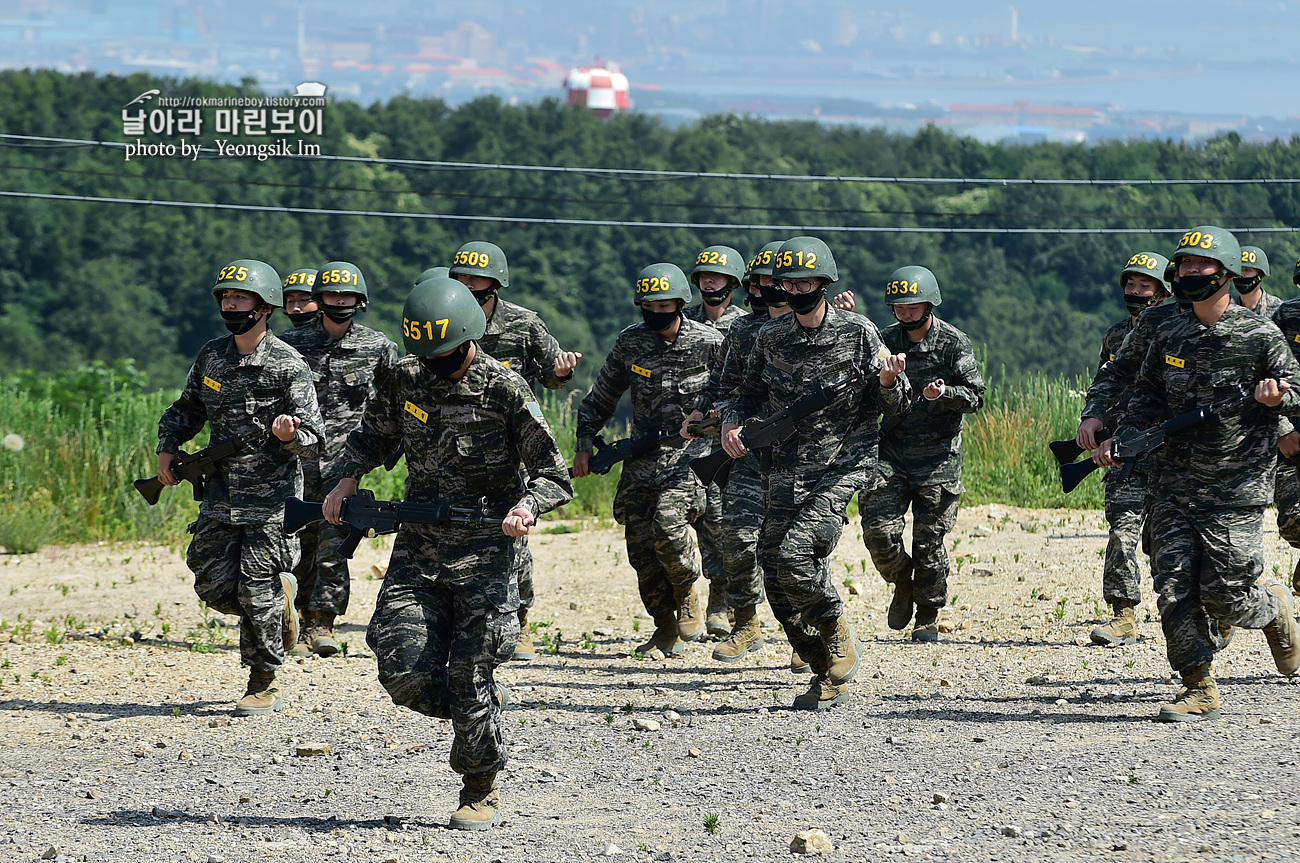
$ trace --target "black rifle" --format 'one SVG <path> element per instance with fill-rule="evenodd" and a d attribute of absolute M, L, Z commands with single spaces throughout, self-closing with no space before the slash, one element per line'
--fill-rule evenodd
<path fill-rule="evenodd" d="M 607 444 L 598 436 L 594 439 L 594 452 L 589 461 L 588 469 L 591 474 L 606 474 L 617 464 L 628 458 L 652 452 L 662 446 L 683 447 L 690 442 L 679 433 L 667 435 L 650 434 L 635 438 L 626 438 Z M 717 437 L 720 433 L 720 422 L 715 416 L 688 425 L 688 430 L 697 437 Z M 570 468 L 569 474 L 573 477 L 573 472 Z"/>
<path fill-rule="evenodd" d="M 192 454 L 178 453 L 170 468 L 177 480 L 187 480 L 193 485 L 193 500 L 203 501 L 204 483 L 214 475 L 221 461 L 265 441 L 267 435 L 265 426 L 255 417 L 252 422 L 256 430 L 212 444 Z M 164 485 L 155 475 L 151 478 L 134 480 L 133 485 L 150 506 L 156 505 Z"/>
<path fill-rule="evenodd" d="M 747 449 L 755 451 L 786 440 L 794 433 L 797 422 L 829 406 L 845 385 L 825 387 L 802 397 L 786 408 L 764 419 L 752 420 L 746 424 L 740 436 Z M 725 488 L 734 459 L 722 448 L 708 455 L 690 460 L 690 467 L 703 484 L 715 483 L 721 488 Z"/>
<path fill-rule="evenodd" d="M 1048 447 L 1060 465 L 1070 465 L 1077 460 L 1079 456 L 1090 451 L 1078 446 L 1076 439 L 1051 441 Z M 1113 434 L 1113 430 L 1104 427 L 1095 434 L 1095 440 L 1102 441 L 1109 439 Z"/>
<path fill-rule="evenodd" d="M 455 507 L 445 503 L 421 503 L 376 500 L 372 491 L 361 489 L 353 495 L 344 499 L 340 513 L 342 521 L 350 527 L 349 534 L 339 548 L 341 556 L 350 560 L 362 538 L 395 533 L 402 523 L 434 525 L 453 523 L 474 526 L 498 524 L 506 518 L 507 512 L 492 512 L 487 509 L 486 499 L 480 499 L 478 507 Z M 283 530 L 286 535 L 295 533 L 309 523 L 323 519 L 323 502 L 307 502 L 291 495 L 285 499 L 285 522 Z"/>
<path fill-rule="evenodd" d="M 1214 417 L 1247 405 L 1253 400 L 1253 390 L 1222 399 L 1210 405 L 1195 408 L 1136 434 L 1129 441 L 1115 440 L 1112 446 L 1112 456 L 1121 463 L 1117 468 L 1117 479 L 1124 480 L 1130 476 L 1138 458 L 1163 446 L 1168 436 L 1179 434 L 1199 425 Z M 1061 463 L 1060 470 L 1063 491 L 1068 494 L 1099 466 L 1093 460 L 1088 459 L 1077 463 Z"/>

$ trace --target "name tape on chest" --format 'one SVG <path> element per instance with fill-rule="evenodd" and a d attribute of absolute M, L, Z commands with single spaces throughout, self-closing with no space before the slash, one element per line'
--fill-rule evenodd
<path fill-rule="evenodd" d="M 1109 357 L 1109 361 L 1114 361 L 1115 359 L 1115 354 L 1111 353 L 1107 356 Z"/>
<path fill-rule="evenodd" d="M 1169 365 L 1181 369 L 1185 368 L 1185 360 L 1168 354 L 1165 357 L 1165 362 Z"/>
<path fill-rule="evenodd" d="M 411 402 L 406 400 L 404 407 L 404 411 L 410 414 L 423 423 L 427 423 L 429 415 L 428 412 L 420 408 Z"/>
<path fill-rule="evenodd" d="M 507 368 L 512 368 L 511 361 L 509 360 L 500 360 L 502 365 Z"/>
<path fill-rule="evenodd" d="M 544 420 L 544 415 L 539 403 L 535 401 L 532 401 L 525 404 L 528 411 L 536 420 Z"/>
<path fill-rule="evenodd" d="M 1293 341 L 1297 343 L 1300 343 L 1300 334 L 1297 334 L 1297 335 L 1293 337 Z"/>
<path fill-rule="evenodd" d="M 650 370 L 635 364 L 632 364 L 629 369 L 635 374 L 639 375 L 648 379 L 652 377 L 652 373 Z"/>
<path fill-rule="evenodd" d="M 221 383 L 209 377 L 205 376 L 203 378 L 203 384 L 209 388 L 216 392 L 220 392 L 222 388 Z"/>
<path fill-rule="evenodd" d="M 772 365 L 779 370 L 786 373 L 791 373 L 795 370 L 792 365 L 783 361 L 779 358 L 773 358 Z"/>

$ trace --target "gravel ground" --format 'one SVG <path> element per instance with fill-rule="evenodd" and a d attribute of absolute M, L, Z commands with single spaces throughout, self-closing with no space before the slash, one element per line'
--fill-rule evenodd
<path fill-rule="evenodd" d="M 618 529 L 587 523 L 576 532 L 535 536 L 542 656 L 502 670 L 514 699 L 506 714 L 512 761 L 501 778 L 505 823 L 487 835 L 444 830 L 460 782 L 446 764 L 450 726 L 392 706 L 378 684 L 363 639 L 386 549 L 372 543 L 355 562 L 354 605 L 342 630 L 348 656 L 292 662 L 285 669 L 288 709 L 272 717 L 229 718 L 246 678 L 220 615 L 205 625 L 177 550 L 139 544 L 52 548 L 35 555 L 0 557 L 0 860 L 181 861 L 455 861 L 788 859 L 794 834 L 817 827 L 835 843 L 826 859 L 1045 860 L 1300 860 L 1297 687 L 1276 674 L 1261 634 L 1243 631 L 1217 665 L 1225 718 L 1215 723 L 1166 726 L 1152 721 L 1160 703 L 1173 695 L 1152 598 L 1145 603 L 1144 640 L 1118 650 L 1088 646 L 1087 634 L 1102 618 L 1099 555 L 1105 540 L 1101 514 L 994 507 L 966 510 L 950 540 L 960 568 L 951 585 L 955 606 L 941 617 L 954 628 L 938 645 L 912 645 L 884 625 L 888 598 L 852 526 L 833 563 L 867 649 L 850 704 L 811 715 L 787 708 L 807 681 L 788 672 L 788 650 L 768 616 L 769 645 L 735 667 L 714 663 L 705 644 L 667 662 L 633 661 L 628 652 L 648 631 Z M 1269 560 L 1287 575 L 1295 559 L 1282 543 L 1270 539 Z"/>

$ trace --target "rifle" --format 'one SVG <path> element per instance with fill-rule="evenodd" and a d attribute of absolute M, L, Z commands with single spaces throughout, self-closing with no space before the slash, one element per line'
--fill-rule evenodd
<path fill-rule="evenodd" d="M 1237 395 L 1224 398 L 1210 405 L 1195 408 L 1139 433 L 1127 441 L 1115 440 L 1112 446 L 1112 456 L 1123 463 L 1117 469 L 1117 479 L 1122 481 L 1131 476 L 1137 458 L 1164 446 L 1169 435 L 1176 435 L 1199 425 L 1216 416 L 1246 405 L 1253 400 L 1253 392 L 1245 392 L 1244 388 Z M 1061 463 L 1060 470 L 1063 491 L 1068 494 L 1099 466 L 1089 459 L 1076 463 Z"/>
<path fill-rule="evenodd" d="M 606 474 L 617 464 L 628 458 L 656 451 L 660 446 L 684 447 L 690 442 L 679 433 L 667 435 L 648 434 L 637 438 L 626 438 L 607 444 L 598 435 L 594 440 L 594 452 L 589 462 L 589 472 L 593 474 Z M 697 437 L 716 437 L 720 435 L 720 421 L 714 416 L 688 425 L 688 430 Z M 574 476 L 571 468 L 568 475 Z"/>
<path fill-rule="evenodd" d="M 343 500 L 340 519 L 349 526 L 349 534 L 339 548 L 342 558 L 351 559 L 362 538 L 395 533 L 402 523 L 435 525 L 452 523 L 480 526 L 502 522 L 509 513 L 489 512 L 485 498 L 481 498 L 477 507 L 455 507 L 445 503 L 415 503 L 403 501 L 377 501 L 372 490 L 360 489 L 353 495 Z M 286 535 L 295 533 L 311 522 L 323 520 L 323 502 L 307 502 L 291 495 L 285 499 L 285 522 L 283 530 Z"/>
<path fill-rule="evenodd" d="M 193 500 L 203 501 L 204 485 L 215 473 L 220 462 L 229 457 L 266 439 L 266 428 L 260 420 L 252 418 L 255 430 L 210 445 L 193 454 L 179 453 L 171 466 L 172 474 L 180 480 L 187 480 L 193 485 Z M 155 474 L 152 478 L 135 480 L 133 485 L 151 507 L 156 504 L 164 486 Z"/>
<path fill-rule="evenodd" d="M 844 384 L 822 388 L 800 398 L 788 407 L 766 418 L 747 422 L 740 436 L 747 449 L 752 451 L 785 441 L 793 434 L 797 422 L 829 406 L 840 392 Z M 690 467 L 703 484 L 717 483 L 720 488 L 725 488 L 734 459 L 722 448 L 708 455 L 690 460 Z"/>
<path fill-rule="evenodd" d="M 402 457 L 404 453 L 404 445 L 399 442 L 397 449 L 384 460 L 383 465 L 387 471 L 391 472 L 396 466 L 398 462 Z"/>
<path fill-rule="evenodd" d="M 1050 450 L 1057 460 L 1059 465 L 1066 465 L 1071 464 L 1077 460 L 1079 456 L 1089 451 L 1084 449 L 1078 445 L 1075 439 L 1052 441 L 1048 444 Z M 1095 434 L 1095 440 L 1104 441 L 1113 436 L 1113 430 L 1104 427 Z"/>

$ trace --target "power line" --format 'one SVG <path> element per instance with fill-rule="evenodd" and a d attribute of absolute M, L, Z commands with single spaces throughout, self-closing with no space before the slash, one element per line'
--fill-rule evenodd
<path fill-rule="evenodd" d="M 82 202 L 309 215 L 381 217 L 442 221 L 457 221 L 597 227 L 625 227 L 702 230 L 758 230 L 779 233 L 801 232 L 820 233 L 969 234 L 1001 235 L 1036 234 L 1077 235 L 1146 235 L 1183 233 L 1187 228 L 1011 228 L 932 226 L 868 226 L 736 224 L 584 219 L 427 213 L 408 213 L 387 211 L 320 208 L 106 197 L 0 190 L 0 197 Z M 1226 229 L 1236 233 L 1298 233 L 1300 227 L 1241 227 Z"/>
<path fill-rule="evenodd" d="M 1181 186 L 1300 185 L 1300 178 L 1178 178 L 1116 179 L 1018 178 L 897 177 L 652 170 L 648 169 L 554 166 L 436 160 L 418 160 L 352 156 L 283 154 L 277 158 L 313 161 L 331 161 L 387 165 L 435 170 L 476 171 L 490 170 L 604 176 L 625 180 L 655 180 L 710 179 L 893 184 L 1011 186 Z M 128 144 L 120 142 L 0 133 L 0 138 L 29 143 L 8 146 L 35 148 L 41 144 L 68 146 L 99 146 L 125 150 Z M 216 148 L 201 147 L 199 152 L 221 156 Z"/>

